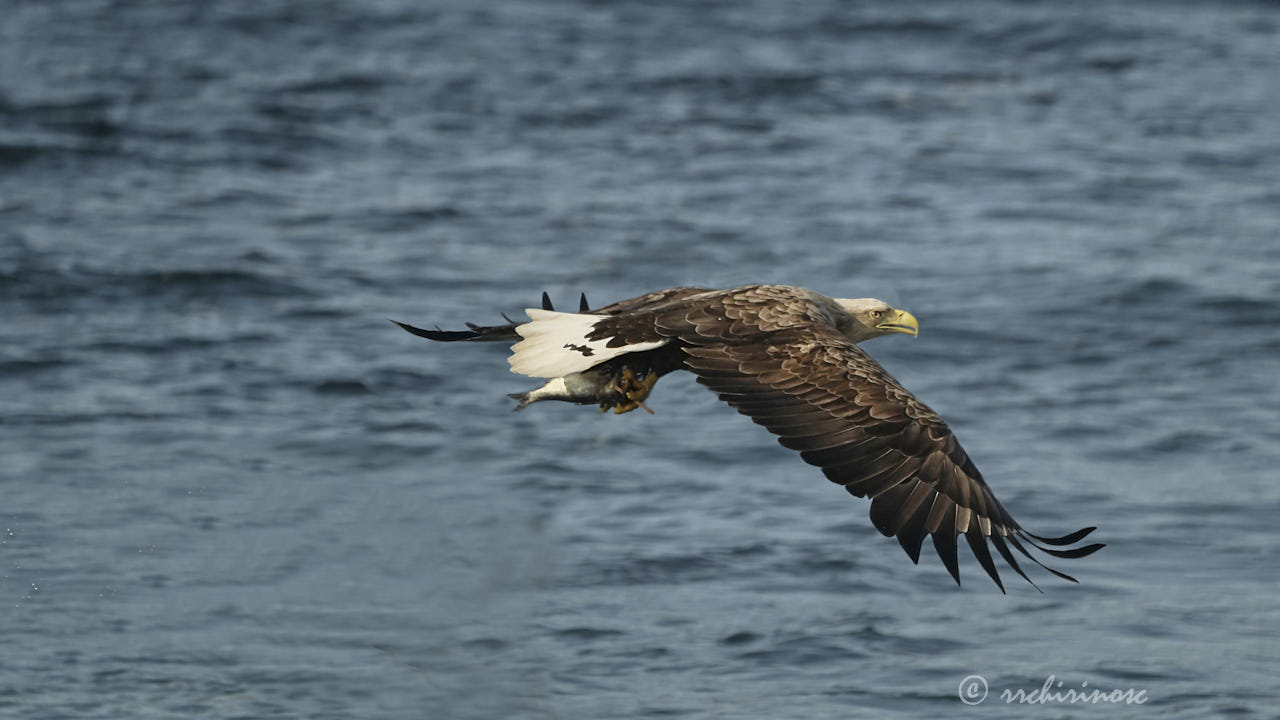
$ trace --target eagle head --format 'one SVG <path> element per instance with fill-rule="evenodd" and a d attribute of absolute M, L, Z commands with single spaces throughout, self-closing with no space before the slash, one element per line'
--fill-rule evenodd
<path fill-rule="evenodd" d="M 856 342 L 891 333 L 904 333 L 914 336 L 918 335 L 919 325 L 918 320 L 908 311 L 895 308 L 880 300 L 872 298 L 836 299 L 847 316 L 838 326 L 851 341 Z"/>

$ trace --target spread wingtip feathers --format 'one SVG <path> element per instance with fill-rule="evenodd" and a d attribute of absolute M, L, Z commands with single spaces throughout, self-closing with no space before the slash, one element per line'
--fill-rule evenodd
<path fill-rule="evenodd" d="M 1044 565 L 1032 552 L 1038 550 L 1052 558 L 1077 559 L 1104 548 L 1102 543 L 1080 544 L 1095 528 L 1088 527 L 1056 538 L 1027 533 L 1002 506 L 941 418 L 904 388 L 857 345 L 883 326 L 850 319 L 850 302 L 887 304 L 874 300 L 850 301 L 828 298 L 805 288 L 777 285 L 751 285 L 722 290 L 671 288 L 592 310 L 581 292 L 576 313 L 556 312 L 548 292 L 541 292 L 540 307 L 528 309 L 529 322 L 487 327 L 470 324 L 462 331 L 426 330 L 397 322 L 408 333 L 434 340 L 513 340 L 510 364 L 515 373 L 556 380 L 599 368 L 601 376 L 639 362 L 654 378 L 678 368 L 688 370 L 726 402 L 779 437 L 780 442 L 853 495 L 870 499 L 871 523 L 885 535 L 895 536 L 913 563 L 918 563 L 926 535 L 949 575 L 960 584 L 958 545 L 962 535 L 980 566 L 1002 592 L 1007 592 L 994 556 L 1039 590 L 1019 562 L 1030 562 L 1069 582 L 1076 578 Z M 541 399 L 567 399 L 534 392 L 513 394 L 518 409 Z"/>

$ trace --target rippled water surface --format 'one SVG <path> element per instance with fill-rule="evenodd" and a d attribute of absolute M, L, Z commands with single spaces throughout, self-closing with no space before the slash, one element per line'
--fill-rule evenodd
<path fill-rule="evenodd" d="M 823 718 L 944 716 L 1273 717 L 1279 704 L 1280 398 L 1280 12 L 1273 3 L 955 3 L 233 2 L 201 3 L 14 0 L 0 29 L 0 715 L 28 718 Z M 852 498 L 683 375 L 665 379 L 650 400 L 656 416 L 545 404 L 515 416 L 505 395 L 532 384 L 507 372 L 503 347 L 428 345 L 385 320 L 452 326 L 517 314 L 545 290 L 570 307 L 581 290 L 597 305 L 677 283 L 720 287 L 759 281 L 803 284 L 837 297 L 878 296 L 919 316 L 922 336 L 876 339 L 867 349 L 948 420 L 1005 504 L 1030 530 L 1054 535 L 1095 523 L 1105 551 L 1061 565 L 1080 585 L 1037 574 L 1044 595 L 1011 576 L 1002 596 L 964 550 L 959 589 L 927 548 L 919 568 L 869 524 L 866 502 Z M 1146 703 L 1089 709 L 1006 705 L 1000 691 L 1040 688 L 1051 674 L 1067 688 L 1145 690 Z M 962 705 L 957 686 L 981 674 L 991 693 L 978 709 Z"/>

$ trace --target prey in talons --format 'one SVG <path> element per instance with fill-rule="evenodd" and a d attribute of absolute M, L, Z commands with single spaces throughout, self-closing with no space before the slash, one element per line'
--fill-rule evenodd
<path fill-rule="evenodd" d="M 659 379 L 658 372 L 647 372 L 644 378 L 640 378 L 628 367 L 624 365 L 618 377 L 609 387 L 621 397 L 602 400 L 600 404 L 600 412 L 605 412 L 612 408 L 615 414 L 620 414 L 632 411 L 638 408 L 642 408 L 651 415 L 655 412 L 644 403 Z"/>
<path fill-rule="evenodd" d="M 627 413 L 639 408 L 653 414 L 645 402 L 660 377 L 680 367 L 680 357 L 659 353 L 632 352 L 632 347 L 610 347 L 605 341 L 588 337 L 594 324 L 617 313 L 612 306 L 591 311 L 584 296 L 580 297 L 578 313 L 555 312 L 547 293 L 543 293 L 541 308 L 527 310 L 535 321 L 521 324 L 507 319 L 506 325 L 484 326 L 467 323 L 467 330 L 451 331 L 418 328 L 404 323 L 395 323 L 414 335 L 437 341 L 514 341 L 517 354 L 526 351 L 538 368 L 532 369 L 513 361 L 513 371 L 548 379 L 541 387 L 508 396 L 518 401 L 514 410 L 519 411 L 536 401 L 555 400 L 582 405 L 598 405 L 601 412 Z M 650 342 L 639 345 L 640 349 L 655 348 L 663 344 Z"/>
<path fill-rule="evenodd" d="M 612 409 L 617 415 L 642 407 L 652 415 L 653 411 L 644 404 L 659 378 L 659 372 L 644 369 L 639 376 L 630 367 L 616 363 L 607 363 L 588 370 L 550 379 L 541 386 L 526 392 L 509 394 L 511 398 L 517 400 L 516 411 L 522 410 L 532 403 L 547 400 L 556 400 L 582 405 L 594 404 L 599 406 L 601 413 Z"/>
<path fill-rule="evenodd" d="M 435 341 L 497 341 L 511 344 L 510 370 L 543 381 L 541 387 L 514 395 L 519 410 L 541 400 L 559 400 L 622 414 L 643 408 L 659 378 L 677 370 L 687 371 L 731 406 L 778 436 L 778 441 L 854 496 L 869 498 L 871 523 L 884 535 L 896 538 L 911 560 L 918 563 L 923 542 L 928 537 L 947 571 L 959 583 L 958 545 L 962 537 L 981 567 L 1002 592 L 1004 588 L 990 549 L 994 548 L 1013 571 L 1030 582 L 1014 552 L 1044 566 L 1027 546 L 1057 558 L 1082 558 L 1103 547 L 1099 543 L 1075 546 L 1095 528 L 1089 527 L 1056 538 L 1027 532 L 1001 504 L 943 420 L 896 381 L 859 344 L 887 334 L 917 335 L 920 324 L 911 313 L 873 298 L 832 298 L 801 287 L 760 284 L 717 290 L 689 287 L 668 288 L 593 309 L 581 297 L 577 312 L 557 312 L 544 292 L 541 307 L 526 308 L 529 321 L 486 326 L 467 323 L 465 330 L 423 329 L 400 323 L 407 332 Z M 1075 583 L 1070 575 L 1045 567 L 1049 573 Z"/>

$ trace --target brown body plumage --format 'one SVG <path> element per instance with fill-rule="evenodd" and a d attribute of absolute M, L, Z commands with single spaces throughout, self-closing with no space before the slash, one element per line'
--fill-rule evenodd
<path fill-rule="evenodd" d="M 856 345 L 863 340 L 893 332 L 916 333 L 915 318 L 876 300 L 837 300 L 794 286 L 753 285 L 725 290 L 675 287 L 588 311 L 584 300 L 579 314 L 554 313 L 545 295 L 542 310 L 530 309 L 532 322 L 454 332 L 402 328 L 434 340 L 518 340 L 511 362 L 515 371 L 551 378 L 543 387 L 520 396 L 522 406 L 545 398 L 597 404 L 623 412 L 641 406 L 657 377 L 684 368 L 731 406 L 778 436 L 778 440 L 855 496 L 871 498 L 871 520 L 884 535 L 895 536 L 915 563 L 927 534 L 944 564 L 958 583 L 957 539 L 963 536 L 983 569 L 1003 589 L 987 540 L 1017 573 L 1028 580 L 1010 547 L 1038 563 L 1023 542 L 1060 558 L 1084 557 L 1103 545 L 1057 549 L 1083 540 L 1093 527 L 1054 539 L 1027 533 L 998 501 L 945 422 Z M 1050 573 L 1074 581 L 1069 575 L 1046 568 Z"/>

